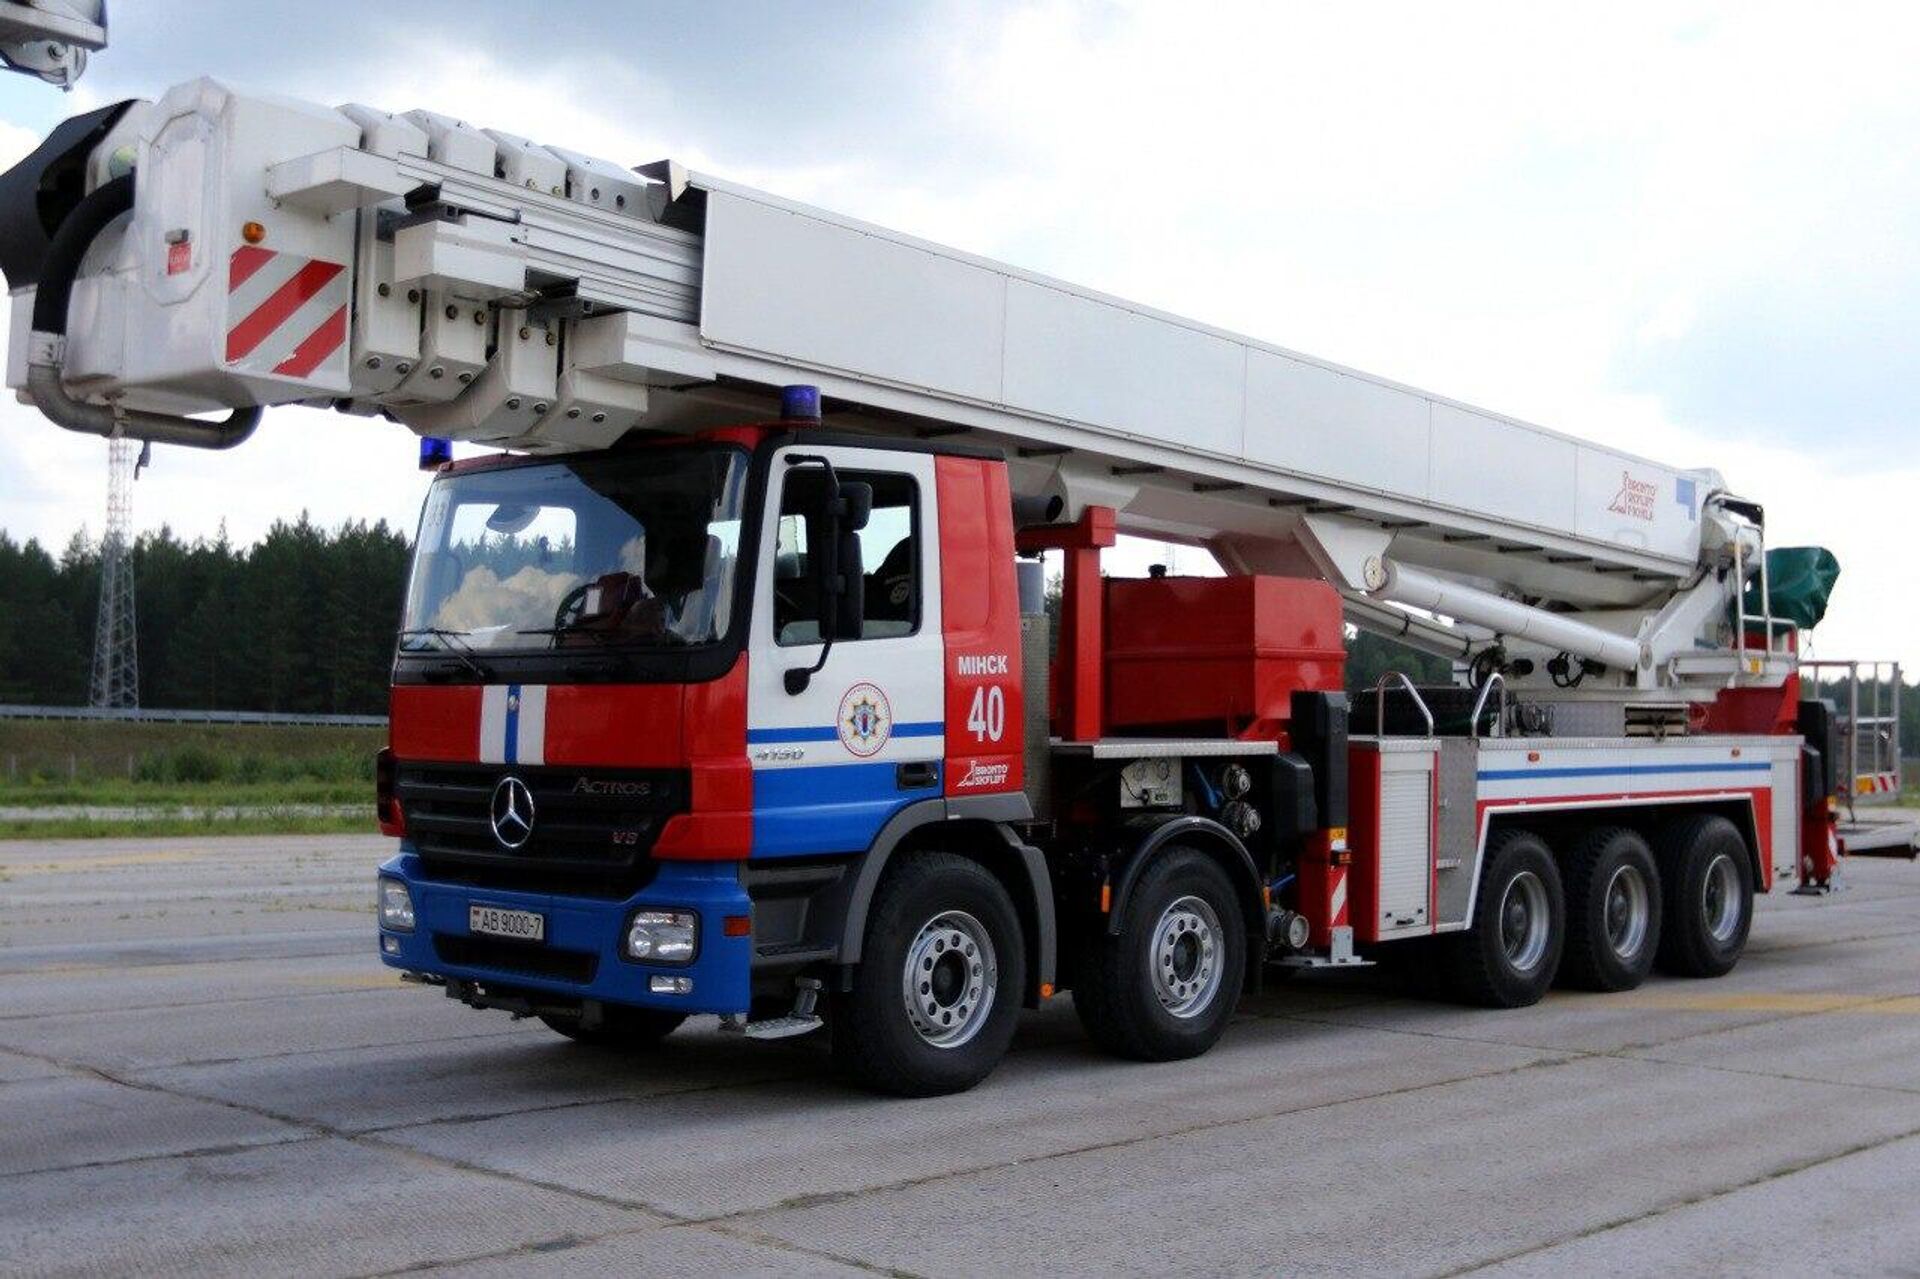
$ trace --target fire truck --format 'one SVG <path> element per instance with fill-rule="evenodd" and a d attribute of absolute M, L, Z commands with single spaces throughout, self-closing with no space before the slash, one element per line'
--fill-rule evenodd
<path fill-rule="evenodd" d="M 1799 653 L 1838 571 L 1825 551 L 1766 546 L 1764 509 L 1711 470 L 1676 468 L 664 162 L 633 168 L 429 112 L 299 103 L 202 80 L 72 117 L 0 181 L 0 263 L 12 291 L 7 383 L 64 429 L 216 450 L 245 442 L 268 406 L 305 405 L 386 418 L 420 435 L 430 482 L 393 662 L 390 746 L 378 760 L 378 821 L 398 849 L 378 871 L 378 951 L 385 964 L 468 1005 L 537 1018 L 572 1040 L 643 1050 L 701 1013 L 750 1038 L 827 1031 L 838 1063 L 873 1088 L 922 1095 L 971 1087 L 1003 1057 L 1021 1011 L 1066 993 L 1093 1041 L 1120 1056 L 1158 1061 L 1201 1054 L 1220 1037 L 1244 989 L 1279 973 L 1412 955 L 1461 1001 L 1517 1009 L 1554 985 L 1625 991 L 1652 971 L 1714 978 L 1739 961 L 1759 891 L 1830 886 L 1843 845 L 1834 799 L 1856 791 L 1850 721 L 1801 680 Z M 1392 675 L 1348 697 L 1346 631 L 1362 627 L 1451 662 L 1443 687 Z M 1123 533 L 1205 550 L 1220 575 L 1105 576 L 1101 556 Z M 1046 555 L 1062 566 L 1057 618 L 1043 600 Z"/>

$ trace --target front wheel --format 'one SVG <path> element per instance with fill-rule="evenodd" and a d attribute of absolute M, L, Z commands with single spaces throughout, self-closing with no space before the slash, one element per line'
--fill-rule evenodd
<path fill-rule="evenodd" d="M 1489 1007 L 1514 1008 L 1535 1004 L 1544 994 L 1555 976 L 1564 943 L 1565 905 L 1562 883 L 1551 851 L 1538 836 L 1523 830 L 1506 830 L 1489 838 L 1484 872 L 1469 930 L 1440 939 L 1445 975 L 1452 994 L 1460 1000 Z"/>
<path fill-rule="evenodd" d="M 1246 929 L 1234 886 L 1218 863 L 1193 848 L 1177 846 L 1162 850 L 1141 877 L 1123 910 L 1117 934 L 1108 936 L 1103 928 L 1087 941 L 1075 979 L 1074 1007 L 1088 1035 L 1106 1051 L 1131 1059 L 1161 1061 L 1198 1056 L 1218 1041 L 1239 999 L 1246 969 Z"/>
<path fill-rule="evenodd" d="M 1659 847 L 1666 906 L 1657 961 L 1663 970 L 1678 976 L 1717 977 L 1731 971 L 1742 954 L 1751 924 L 1753 905 L 1753 872 L 1745 839 L 1731 822 L 1721 816 L 1700 814 L 1678 820 L 1660 834 Z"/>
<path fill-rule="evenodd" d="M 887 868 L 869 917 L 862 960 L 853 973 L 852 988 L 836 1000 L 830 1025 L 835 1059 L 843 1071 L 867 1087 L 906 1096 L 931 1096 L 963 1091 L 983 1080 L 1004 1056 L 1015 1030 L 1025 979 L 1024 944 L 1014 905 L 1000 882 L 980 864 L 951 854 L 919 852 Z"/>

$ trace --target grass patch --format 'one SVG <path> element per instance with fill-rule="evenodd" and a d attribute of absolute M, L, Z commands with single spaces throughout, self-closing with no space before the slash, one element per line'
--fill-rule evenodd
<path fill-rule="evenodd" d="M 271 812 L 230 817 L 178 816 L 100 821 L 76 819 L 0 821 L 0 840 L 34 840 L 131 837 L 172 837 L 313 834 L 375 834 L 378 830 L 372 816 L 310 816 Z"/>
<path fill-rule="evenodd" d="M 371 784 L 374 753 L 386 742 L 384 728 L 0 720 L 0 785 L 9 789 L 102 783 L 194 786 L 216 783 L 256 786 L 319 782 Z"/>
<path fill-rule="evenodd" d="M 0 807 L 42 808 L 79 805 L 114 807 L 266 807 L 323 804 L 373 804 L 374 790 L 372 780 L 342 781 L 313 780 L 249 785 L 223 781 L 199 785 L 113 781 L 40 783 L 20 785 L 0 784 Z"/>

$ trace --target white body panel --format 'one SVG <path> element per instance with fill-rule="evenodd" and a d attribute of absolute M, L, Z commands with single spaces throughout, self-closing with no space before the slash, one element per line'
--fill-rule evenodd
<path fill-rule="evenodd" d="M 791 855 L 865 847 L 892 812 L 906 803 L 943 794 L 940 766 L 945 752 L 945 657 L 937 543 L 938 511 L 933 455 L 803 445 L 784 450 L 773 461 L 756 571 L 748 652 L 748 754 L 755 773 L 755 855 Z M 774 633 L 777 513 L 790 469 L 782 459 L 792 452 L 826 457 L 841 475 L 864 470 L 909 475 L 917 486 L 919 623 L 912 635 L 837 641 L 803 693 L 791 694 L 783 684 L 787 669 L 812 667 L 821 655 L 820 643 L 779 644 Z M 923 786 L 902 787 L 897 770 L 908 764 L 931 765 L 931 780 Z"/>
<path fill-rule="evenodd" d="M 1046 424 L 1071 425 L 1092 433 L 1072 442 L 1131 461 L 1136 441 L 1227 464 L 1220 472 L 1272 492 L 1365 501 L 1368 494 L 1392 500 L 1394 514 L 1419 509 L 1437 524 L 1573 537 L 1601 557 L 1631 551 L 1690 567 L 1699 551 L 1699 506 L 1718 477 L 1667 467 L 1215 329 L 732 185 L 695 177 L 707 190 L 700 336 L 718 348 L 820 374 L 881 383 L 952 405 L 985 408 L 1023 420 L 1020 433 L 1039 443 L 1069 442 Z M 1627 477 L 1649 490 L 1642 500 L 1620 500 Z"/>

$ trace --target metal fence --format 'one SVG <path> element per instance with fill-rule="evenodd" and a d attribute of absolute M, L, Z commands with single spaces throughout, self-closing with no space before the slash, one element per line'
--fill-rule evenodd
<path fill-rule="evenodd" d="M 342 715 L 206 710 L 15 705 L 0 705 L 0 719 L 60 720 L 296 726 L 361 727 L 385 727 L 388 721 L 385 715 Z"/>

